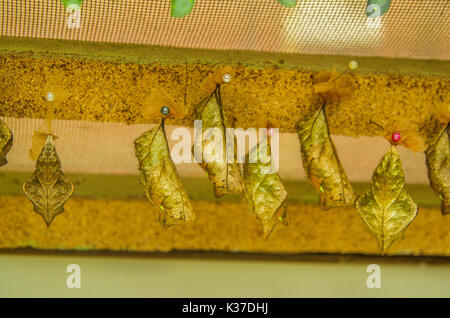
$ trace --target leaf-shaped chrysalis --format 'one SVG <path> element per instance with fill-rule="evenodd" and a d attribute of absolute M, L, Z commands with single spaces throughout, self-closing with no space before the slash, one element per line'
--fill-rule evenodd
<path fill-rule="evenodd" d="M 240 166 L 237 160 L 234 136 L 227 136 L 227 129 L 226 119 L 223 112 L 223 108 L 220 93 L 220 86 L 218 85 L 214 91 L 205 102 L 198 108 L 197 119 L 201 121 L 201 133 L 196 131 L 194 143 L 192 150 L 196 161 L 207 174 L 209 179 L 213 184 L 215 196 L 218 198 L 225 194 L 234 194 L 241 193 L 243 189 L 242 175 Z M 229 140 L 233 141 L 230 147 Z"/>
<path fill-rule="evenodd" d="M 391 246 L 393 242 L 404 237 L 404 233 L 407 227 L 415 217 L 418 210 L 417 206 L 405 189 L 405 180 L 399 155 L 395 146 L 391 146 L 390 150 L 384 155 L 373 174 L 370 189 L 356 199 L 356 208 L 363 221 L 367 226 L 370 232 L 376 239 L 383 254 Z"/>
<path fill-rule="evenodd" d="M 74 188 L 73 184 L 67 178 L 62 171 L 61 167 L 61 163 L 55 148 L 52 135 L 48 135 L 47 139 L 41 152 L 36 162 L 36 168 L 29 181 L 25 182 L 23 186 L 23 191 L 28 198 L 33 203 L 34 211 L 41 215 L 48 226 L 51 224 L 55 216 L 63 212 L 65 203 L 72 195 Z"/>
<path fill-rule="evenodd" d="M 335 148 L 330 136 L 323 105 L 319 110 L 301 120 L 297 127 L 298 134 L 301 146 L 302 159 L 305 172 L 312 184 L 321 195 L 320 200 L 322 208 L 326 209 L 341 206 L 349 206 L 353 205 L 355 198 L 353 190 L 339 159 Z"/>
<path fill-rule="evenodd" d="M 1 120 L 0 121 L 0 167 L 7 164 L 6 154 L 7 156 L 7 154 L 11 148 L 13 143 L 13 135 L 11 131 L 7 125 Z"/>
<path fill-rule="evenodd" d="M 428 174 L 431 186 L 435 193 L 438 195 L 442 202 L 441 209 L 442 214 L 450 214 L 450 155 L 449 132 L 449 125 L 447 125 L 445 129 L 442 130 L 437 139 L 432 142 L 428 147 L 425 153 L 426 157 L 426 162 L 428 170 Z"/>
<path fill-rule="evenodd" d="M 283 184 L 279 176 L 273 168 L 272 162 L 271 144 L 269 135 L 267 138 L 263 138 L 256 146 L 252 148 L 246 156 L 243 172 L 244 171 L 245 196 L 248 205 L 262 223 L 264 236 L 266 238 L 271 234 L 278 225 L 287 225 L 287 220 L 286 215 L 287 209 L 287 205 L 286 201 L 287 193 Z"/>
<path fill-rule="evenodd" d="M 139 162 L 139 167 L 141 178 L 145 194 L 152 204 L 160 208 L 159 218 L 161 225 L 166 227 L 177 224 L 194 220 L 195 216 L 187 194 L 177 173 L 175 165 L 171 159 L 164 127 L 164 120 L 160 125 L 153 128 L 141 135 L 135 142 L 136 155 Z"/>

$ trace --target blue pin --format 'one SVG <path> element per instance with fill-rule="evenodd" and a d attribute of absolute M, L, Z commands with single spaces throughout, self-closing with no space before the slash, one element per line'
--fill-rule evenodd
<path fill-rule="evenodd" d="M 161 109 L 161 114 L 165 116 L 166 116 L 168 115 L 170 111 L 169 107 L 165 106 L 164 105 Z"/>

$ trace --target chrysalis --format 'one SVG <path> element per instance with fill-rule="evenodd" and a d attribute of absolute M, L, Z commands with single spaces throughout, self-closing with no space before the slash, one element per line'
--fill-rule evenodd
<path fill-rule="evenodd" d="M 41 215 L 49 227 L 55 216 L 63 212 L 65 203 L 72 195 L 74 188 L 73 184 L 66 177 L 62 171 L 61 167 L 61 163 L 55 148 L 52 135 L 48 135 L 46 142 L 36 162 L 36 168 L 29 181 L 25 182 L 23 186 L 23 191 L 28 198 L 33 203 L 34 211 Z"/>
<path fill-rule="evenodd" d="M 195 218 L 190 201 L 186 192 L 177 173 L 175 165 L 171 159 L 164 127 L 164 118 L 160 124 L 141 135 L 135 142 L 136 155 L 139 162 L 139 167 L 141 178 L 145 194 L 152 204 L 160 208 L 159 219 L 162 226 L 166 227 L 185 222 L 193 221 Z"/>
<path fill-rule="evenodd" d="M 322 208 L 326 209 L 341 206 L 349 206 L 353 205 L 355 198 L 353 190 L 339 159 L 329 133 L 324 107 L 323 105 L 319 110 L 301 120 L 297 127 L 301 148 L 303 164 L 306 174 L 313 185 L 321 194 L 320 200 Z"/>
<path fill-rule="evenodd" d="M 227 125 L 223 110 L 222 102 L 220 94 L 220 87 L 219 84 L 203 105 L 198 109 L 197 118 L 201 120 L 201 133 L 197 131 L 192 151 L 196 160 L 205 172 L 207 173 L 208 177 L 213 184 L 215 196 L 218 198 L 225 194 L 241 193 L 243 190 L 242 176 L 240 166 L 237 162 L 235 148 L 233 142 L 233 147 L 227 147 L 227 141 L 234 137 L 229 136 L 226 138 L 227 133 L 226 129 Z"/>
<path fill-rule="evenodd" d="M 286 216 L 287 208 L 286 197 L 287 199 L 287 193 L 283 184 L 278 174 L 272 169 L 271 162 L 272 158 L 271 153 L 270 137 L 268 135 L 267 138 L 262 138 L 261 142 L 248 152 L 244 165 L 244 174 L 245 196 L 248 205 L 262 223 L 264 236 L 266 238 L 271 234 L 278 225 L 287 225 L 287 220 Z"/>
<path fill-rule="evenodd" d="M 399 155 L 395 146 L 391 146 L 390 150 L 384 155 L 373 174 L 371 184 L 371 188 L 359 197 L 356 202 L 356 207 L 363 221 L 367 225 L 369 232 L 376 238 L 383 255 L 394 241 L 404 237 L 404 233 L 407 227 L 415 217 L 418 210 L 417 206 L 406 191 L 404 174 L 402 168 Z"/>
<path fill-rule="evenodd" d="M 6 154 L 10 151 L 13 143 L 13 135 L 11 131 L 7 125 L 1 120 L 0 121 L 0 167 L 7 164 Z"/>
<path fill-rule="evenodd" d="M 436 194 L 442 200 L 441 209 L 442 214 L 450 214 L 450 155 L 449 132 L 449 125 L 447 125 L 438 136 L 428 147 L 425 153 L 429 179 L 430 180 L 430 184 Z"/>
<path fill-rule="evenodd" d="M 194 6 L 195 2 L 195 0 L 172 0 L 171 7 L 171 13 L 172 17 L 183 17 L 189 14 L 192 10 Z"/>

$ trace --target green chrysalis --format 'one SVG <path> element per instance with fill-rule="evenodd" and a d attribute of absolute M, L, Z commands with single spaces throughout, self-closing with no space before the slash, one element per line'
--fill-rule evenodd
<path fill-rule="evenodd" d="M 277 0 L 278 2 L 284 6 L 291 8 L 296 6 L 297 2 L 297 0 Z"/>
<path fill-rule="evenodd" d="M 368 0 L 366 9 L 366 13 L 368 17 L 380 17 L 384 15 L 389 9 L 391 4 L 391 0 Z M 378 14 L 378 10 L 380 11 Z"/>
<path fill-rule="evenodd" d="M 172 0 L 171 7 L 171 16 L 174 17 L 183 17 L 189 14 L 193 8 L 195 0 Z"/>

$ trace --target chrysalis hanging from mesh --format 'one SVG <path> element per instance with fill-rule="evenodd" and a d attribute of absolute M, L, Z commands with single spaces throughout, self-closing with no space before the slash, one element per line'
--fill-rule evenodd
<path fill-rule="evenodd" d="M 49 227 L 55 216 L 63 212 L 65 203 L 72 195 L 74 188 L 73 184 L 67 178 L 62 171 L 61 167 L 61 163 L 55 148 L 52 135 L 48 135 L 47 139 L 41 152 L 36 162 L 36 168 L 29 181 L 25 182 L 23 186 L 23 191 L 28 198 L 33 203 L 34 211 L 41 215 Z"/>
<path fill-rule="evenodd" d="M 160 124 L 141 135 L 135 142 L 136 155 L 139 162 L 139 169 L 145 194 L 152 204 L 160 208 L 159 220 L 162 226 L 166 227 L 185 222 L 193 221 L 195 218 L 192 207 L 186 192 L 177 173 L 175 165 L 171 159 L 164 126 L 164 118 Z"/>
<path fill-rule="evenodd" d="M 307 116 L 298 123 L 297 128 L 299 138 L 301 146 L 302 159 L 305 172 L 312 184 L 320 193 L 320 201 L 323 209 L 327 209 L 340 206 L 349 206 L 353 205 L 355 198 L 353 190 L 346 174 L 340 162 L 334 145 L 330 137 L 324 107 L 323 105 L 319 110 Z"/>
<path fill-rule="evenodd" d="M 0 167 L 7 164 L 6 154 L 10 151 L 13 143 L 13 135 L 11 131 L 7 125 L 1 120 L 0 121 Z"/>
<path fill-rule="evenodd" d="M 356 208 L 363 221 L 367 226 L 370 233 L 376 238 L 383 255 L 389 247 L 397 240 L 403 238 L 407 227 L 417 215 L 418 208 L 410 196 L 406 191 L 405 186 L 405 180 L 399 155 L 395 146 L 391 146 L 389 151 L 384 155 L 373 174 L 370 189 L 356 199 Z"/>
<path fill-rule="evenodd" d="M 244 171 L 245 198 L 250 209 L 262 223 L 264 236 L 266 238 L 280 225 L 287 225 L 287 220 L 286 216 L 287 210 L 287 202 L 286 204 L 287 193 L 281 179 L 274 168 L 270 136 L 261 138 L 263 139 L 247 153 L 243 171 Z"/>
<path fill-rule="evenodd" d="M 195 159 L 206 173 L 213 184 L 215 197 L 218 198 L 225 194 L 236 194 L 243 192 L 243 185 L 240 165 L 237 163 L 237 159 L 234 138 L 232 134 L 227 135 L 227 125 L 223 110 L 222 102 L 220 94 L 220 85 L 217 85 L 214 91 L 202 105 L 197 110 L 194 143 L 192 150 Z M 199 122 L 201 127 L 197 126 Z"/>
<path fill-rule="evenodd" d="M 319 95 L 322 100 L 322 104 L 319 109 L 304 117 L 297 125 L 297 130 L 301 146 L 302 160 L 306 175 L 320 195 L 321 208 L 326 209 L 341 206 L 350 206 L 354 204 L 355 196 L 351 185 L 338 157 L 334 144 L 330 137 L 326 115 L 326 104 L 340 102 L 353 96 L 355 89 L 355 85 L 353 77 L 348 74 L 340 74 L 334 70 L 330 71 L 323 71 L 315 75 L 313 79 L 313 92 Z"/>
<path fill-rule="evenodd" d="M 425 151 L 428 174 L 431 186 L 434 191 L 439 197 L 442 202 L 441 205 L 441 211 L 443 215 L 450 214 L 450 155 L 449 132 L 449 124 L 439 133 L 437 138 L 431 142 L 426 151 Z"/>

